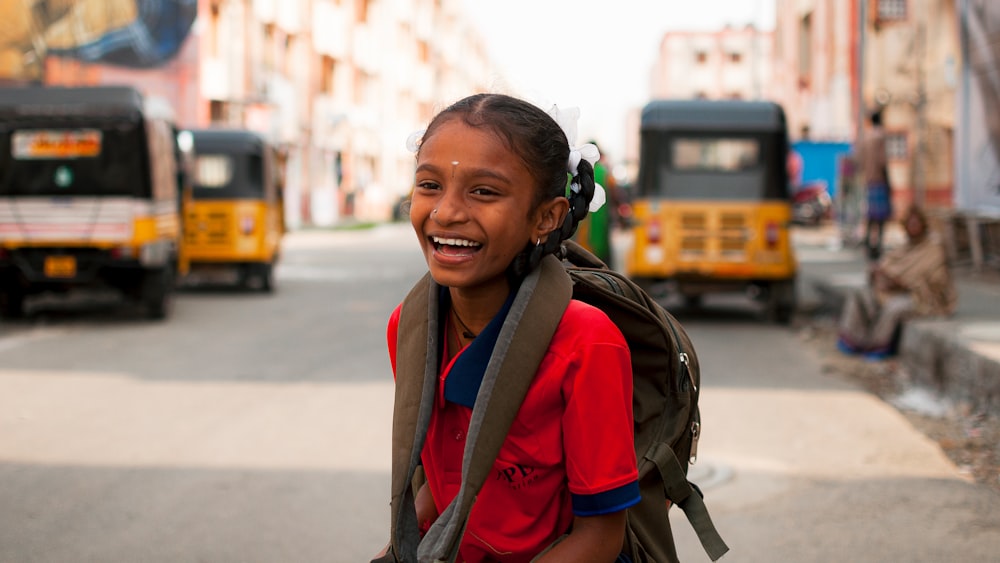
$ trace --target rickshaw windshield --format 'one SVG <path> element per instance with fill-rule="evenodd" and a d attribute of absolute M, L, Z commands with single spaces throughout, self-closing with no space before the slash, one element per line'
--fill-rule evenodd
<path fill-rule="evenodd" d="M 259 199 L 264 197 L 264 160 L 259 154 L 218 151 L 197 153 L 194 158 L 194 198 L 199 200 L 222 199 Z"/>
<path fill-rule="evenodd" d="M 765 199 L 785 199 L 787 192 L 781 177 L 785 160 L 774 158 L 778 152 L 777 141 L 773 135 L 745 133 L 734 134 L 718 133 L 649 131 L 643 134 L 639 192 L 639 196 L 678 200 L 700 200 L 757 201 Z"/>
<path fill-rule="evenodd" d="M 147 144 L 141 122 L 123 119 L 110 122 L 65 123 L 58 121 L 46 122 L 18 123 L 15 127 L 0 131 L 0 194 L 22 196 L 125 196 L 150 197 Z"/>

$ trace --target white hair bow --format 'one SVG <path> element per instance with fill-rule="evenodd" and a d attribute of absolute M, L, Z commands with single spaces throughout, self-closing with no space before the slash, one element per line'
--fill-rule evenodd
<path fill-rule="evenodd" d="M 574 193 L 579 193 L 581 188 L 577 180 L 577 170 L 581 160 L 585 160 L 593 167 L 600 157 L 599 149 L 593 143 L 587 143 L 579 146 L 575 145 L 578 129 L 577 125 L 580 115 L 580 109 L 576 107 L 561 109 L 554 103 L 546 112 L 553 118 L 563 131 L 566 136 L 570 149 L 569 157 L 567 163 L 567 171 L 572 177 L 570 188 Z M 590 204 L 589 211 L 594 212 L 604 205 L 606 198 L 605 189 L 600 185 L 595 183 L 595 192 Z"/>
<path fill-rule="evenodd" d="M 422 141 L 422 138 L 427 129 L 418 129 L 409 135 L 406 140 L 406 147 L 409 152 L 416 154 Z"/>

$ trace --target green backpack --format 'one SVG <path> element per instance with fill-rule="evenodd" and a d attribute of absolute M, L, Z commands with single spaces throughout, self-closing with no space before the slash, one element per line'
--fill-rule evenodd
<path fill-rule="evenodd" d="M 421 541 L 412 504 L 420 481 L 419 455 L 426 437 L 437 379 L 437 285 L 426 275 L 404 300 L 400 317 L 394 414 L 391 507 L 391 546 L 386 556 L 374 560 L 379 563 L 455 561 L 469 511 L 492 465 L 570 298 L 601 308 L 621 330 L 630 348 L 633 371 L 634 440 L 638 464 L 641 502 L 628 509 L 624 552 L 635 563 L 666 563 L 678 560 L 668 517 L 669 502 L 683 509 L 711 560 L 716 560 L 729 550 L 712 522 L 699 490 L 687 480 L 688 463 L 695 460 L 700 429 L 699 398 L 700 376 L 698 360 L 689 337 L 676 320 L 628 278 L 608 268 L 603 262 L 574 242 L 567 240 L 564 262 L 549 256 L 524 280 L 502 328 L 473 409 L 463 461 L 462 484 L 458 494 Z"/>

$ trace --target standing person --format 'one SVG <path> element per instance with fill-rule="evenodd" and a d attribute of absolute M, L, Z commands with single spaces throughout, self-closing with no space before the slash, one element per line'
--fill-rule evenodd
<path fill-rule="evenodd" d="M 957 302 L 957 296 L 947 263 L 945 250 L 939 238 L 929 230 L 928 221 L 922 210 L 914 206 L 908 209 L 901 221 L 907 236 L 907 244 L 890 252 L 869 268 L 869 286 L 848 295 L 840 318 L 838 349 L 849 354 L 865 354 L 875 359 L 895 355 L 899 330 L 904 319 L 920 316 L 946 316 L 952 313 Z"/>
<path fill-rule="evenodd" d="M 612 265 L 613 256 L 612 251 L 612 231 L 618 220 L 616 212 L 620 199 L 617 195 L 617 187 L 613 176 L 607 165 L 605 156 L 601 154 L 600 158 L 593 165 L 595 182 L 604 188 L 611 203 L 589 214 L 582 220 L 576 235 L 575 240 L 599 258 L 606 264 Z M 596 146 L 596 142 L 590 141 Z"/>
<path fill-rule="evenodd" d="M 592 164 L 597 147 L 571 147 L 573 139 L 550 114 L 525 101 L 499 94 L 477 94 L 456 102 L 432 119 L 416 149 L 417 164 L 409 217 L 439 297 L 437 312 L 426 315 L 429 340 L 435 326 L 440 350 L 434 401 L 423 446 L 415 443 L 426 480 L 413 495 L 409 510 L 393 490 L 393 525 L 406 520 L 428 537 L 457 524 L 447 521 L 449 503 L 460 493 L 465 444 L 486 365 L 523 281 L 567 239 L 587 212 L 595 190 Z M 631 360 L 628 345 L 617 327 L 601 310 L 572 299 L 562 316 L 491 471 L 473 503 L 459 546 L 459 562 L 616 562 L 624 542 L 625 510 L 640 500 L 633 433 Z M 417 548 L 396 536 L 377 561 L 446 559 L 423 542 Z M 396 360 L 402 304 L 391 314 L 387 329 L 388 352 L 395 375 L 402 375 Z M 408 462 L 394 448 L 393 480 Z"/>
<path fill-rule="evenodd" d="M 881 256 L 883 245 L 884 225 L 892 216 L 891 188 L 888 177 L 885 133 L 882 124 L 882 109 L 878 109 L 870 115 L 870 129 L 864 137 L 858 156 L 861 171 L 867 195 L 865 242 L 867 248 L 869 260 L 876 261 Z"/>

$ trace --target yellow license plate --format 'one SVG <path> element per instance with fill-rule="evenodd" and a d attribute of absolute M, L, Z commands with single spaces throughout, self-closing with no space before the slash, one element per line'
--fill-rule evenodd
<path fill-rule="evenodd" d="M 55 278 L 70 278 L 76 276 L 77 268 L 76 260 L 74 256 L 49 256 L 45 258 L 44 269 L 46 277 Z"/>

